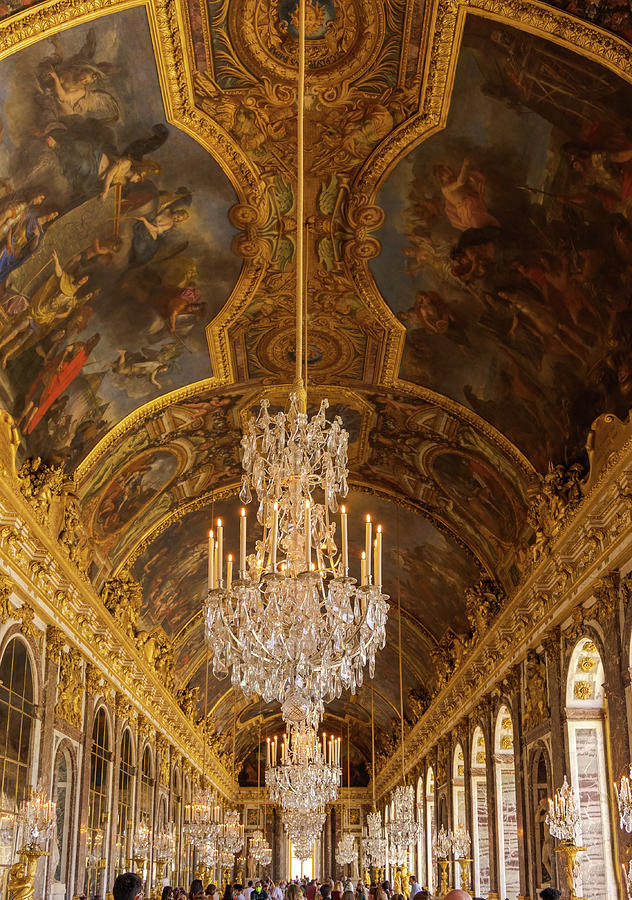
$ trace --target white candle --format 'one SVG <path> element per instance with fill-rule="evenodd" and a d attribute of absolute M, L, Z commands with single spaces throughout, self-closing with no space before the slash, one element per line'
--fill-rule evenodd
<path fill-rule="evenodd" d="M 243 507 L 240 514 L 240 567 L 239 565 L 240 572 L 239 577 L 244 580 L 246 576 L 246 552 L 247 530 L 247 526 L 246 511 Z"/>
<path fill-rule="evenodd" d="M 382 584 L 382 526 L 378 524 L 377 529 L 375 545 L 375 584 L 381 588 Z"/>
<path fill-rule="evenodd" d="M 209 592 L 215 588 L 214 582 L 214 537 L 212 528 L 209 532 L 208 561 L 208 588 Z"/>
<path fill-rule="evenodd" d="M 271 752 L 270 739 L 268 736 L 267 740 L 266 755 L 266 763 L 267 767 L 270 767 L 271 763 Z"/>
<path fill-rule="evenodd" d="M 220 517 L 217 521 L 217 572 L 218 586 L 223 588 L 223 525 Z"/>
<path fill-rule="evenodd" d="M 366 584 L 366 554 L 364 550 L 361 555 L 361 584 L 364 585 Z"/>
<path fill-rule="evenodd" d="M 343 575 L 346 577 L 348 574 L 348 529 L 347 514 L 345 506 L 341 505 L 341 542 Z"/>
<path fill-rule="evenodd" d="M 227 589 L 230 590 L 232 585 L 233 563 L 233 559 L 232 554 L 229 554 L 227 560 Z"/>
<path fill-rule="evenodd" d="M 372 538 L 372 527 L 370 515 L 367 513 L 365 528 L 365 548 L 366 570 L 366 583 L 367 585 L 371 584 L 371 560 Z"/>
<path fill-rule="evenodd" d="M 271 542 L 271 563 L 272 571 L 276 571 L 277 559 L 278 524 L 278 503 L 275 501 L 273 505 L 273 518 Z"/>
<path fill-rule="evenodd" d="M 309 499 L 305 503 L 305 563 L 306 571 L 311 571 L 311 509 Z"/>

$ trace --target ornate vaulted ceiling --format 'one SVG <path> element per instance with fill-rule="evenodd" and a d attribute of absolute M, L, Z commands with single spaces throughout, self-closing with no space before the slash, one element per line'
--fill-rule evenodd
<path fill-rule="evenodd" d="M 374 702 L 380 734 L 389 734 L 399 713 L 396 604 L 401 597 L 405 715 L 413 720 L 442 678 L 441 657 L 472 640 L 471 588 L 479 583 L 498 598 L 516 589 L 531 532 L 526 520 L 529 498 L 549 466 L 581 461 L 589 424 L 603 411 L 626 413 L 632 392 L 629 358 L 632 245 L 629 15 L 616 3 L 564 11 L 532 1 L 313 0 L 308 6 L 307 180 L 308 240 L 308 336 L 310 405 L 327 396 L 350 430 L 350 508 L 355 515 L 370 511 L 386 526 L 385 586 L 392 599 L 388 644 L 377 665 Z M 8 4 L 0 31 L 0 400 L 19 422 L 23 456 L 40 456 L 75 476 L 87 534 L 96 547 L 88 573 L 96 587 L 128 570 L 143 588 L 139 634 L 163 633 L 174 646 L 176 688 L 199 687 L 197 715 L 209 711 L 230 753 L 234 723 L 236 756 L 250 772 L 260 716 L 265 730 L 280 726 L 279 709 L 233 695 L 227 684 L 207 676 L 200 614 L 206 579 L 205 540 L 211 518 L 221 515 L 235 544 L 240 427 L 263 393 L 282 406 L 293 376 L 296 149 L 294 0 L 152 0 L 146 3 L 58 0 L 23 9 Z M 370 689 L 328 706 L 325 727 L 336 731 L 352 720 L 357 780 L 370 753 Z M 350 534 L 356 554 L 361 535 Z"/>

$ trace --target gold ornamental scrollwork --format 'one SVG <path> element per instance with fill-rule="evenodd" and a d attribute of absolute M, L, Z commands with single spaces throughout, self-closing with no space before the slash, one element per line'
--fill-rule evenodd
<path fill-rule="evenodd" d="M 13 592 L 13 581 L 7 576 L 3 574 L 0 574 L 0 621 L 3 625 L 12 614 L 13 616 L 13 609 L 10 600 L 11 595 Z"/>
<path fill-rule="evenodd" d="M 20 630 L 24 636 L 34 641 L 39 642 L 41 633 L 35 624 L 35 612 L 32 606 L 28 603 L 24 602 L 21 608 L 20 607 L 14 615 L 21 621 Z"/>
<path fill-rule="evenodd" d="M 94 697 L 96 697 L 104 693 L 103 682 L 103 675 L 99 668 L 88 662 L 86 663 L 85 682 L 86 691 Z"/>

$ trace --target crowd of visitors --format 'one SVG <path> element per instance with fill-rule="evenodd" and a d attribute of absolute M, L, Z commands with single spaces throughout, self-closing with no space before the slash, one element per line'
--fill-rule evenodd
<path fill-rule="evenodd" d="M 366 885 L 361 879 L 355 883 L 350 879 L 335 881 L 331 879 L 320 880 L 303 878 L 276 884 L 270 879 L 248 881 L 246 886 L 239 883 L 227 884 L 223 890 L 211 883 L 205 887 L 200 879 L 193 880 L 188 892 L 182 887 L 164 886 L 161 900 L 405 900 L 404 894 L 393 892 L 388 881 Z M 115 900 L 143 900 L 143 882 L 136 873 L 125 873 L 117 877 L 112 892 Z M 419 885 L 414 875 L 409 878 L 410 900 L 433 900 L 433 895 L 426 887 Z M 484 900 L 457 888 L 445 895 L 444 900 Z M 560 900 L 561 892 L 553 888 L 546 888 L 537 895 L 543 900 Z"/>

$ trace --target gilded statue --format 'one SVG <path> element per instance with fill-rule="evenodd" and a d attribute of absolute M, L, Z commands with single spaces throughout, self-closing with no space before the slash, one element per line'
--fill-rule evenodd
<path fill-rule="evenodd" d="M 18 852 L 19 861 L 10 867 L 8 878 L 8 888 L 11 900 L 33 900 L 34 894 L 34 885 L 38 861 L 41 856 L 49 856 L 46 851 L 23 849 Z"/>
<path fill-rule="evenodd" d="M 189 688 L 185 687 L 178 691 L 176 697 L 178 702 L 186 717 L 193 720 L 196 711 L 199 697 L 199 687 L 195 687 Z"/>
<path fill-rule="evenodd" d="M 101 593 L 104 604 L 122 630 L 126 632 L 130 638 L 137 638 L 137 627 L 142 599 L 142 587 L 126 569 L 115 578 L 107 580 Z"/>
<path fill-rule="evenodd" d="M 141 632 L 136 634 L 136 644 L 151 668 L 155 669 L 157 675 L 162 679 L 165 686 L 171 689 L 174 683 L 173 666 L 173 649 L 171 643 L 160 629 L 156 629 L 150 632 Z"/>
<path fill-rule="evenodd" d="M 502 608 L 505 598 L 504 589 L 491 578 L 482 578 L 477 585 L 469 587 L 465 590 L 466 614 L 473 633 L 473 640 L 479 640 L 483 637 Z"/>
<path fill-rule="evenodd" d="M 67 477 L 60 466 L 51 466 L 44 463 L 40 457 L 27 459 L 20 468 L 18 475 L 21 491 L 44 523 L 48 523 L 51 508 L 54 498 L 60 497 L 64 488 Z"/>
<path fill-rule="evenodd" d="M 68 653 L 62 653 L 60 657 L 58 689 L 56 711 L 57 716 L 77 728 L 81 727 L 83 700 L 83 683 L 81 667 L 81 655 L 78 650 L 71 648 Z"/>
<path fill-rule="evenodd" d="M 524 721 L 525 731 L 529 731 L 537 726 L 550 716 L 547 692 L 546 665 L 544 659 L 540 658 L 536 652 L 532 650 L 528 653 L 526 667 L 526 691 Z"/>
<path fill-rule="evenodd" d="M 531 562 L 535 563 L 551 541 L 560 531 L 568 517 L 580 502 L 582 497 L 581 482 L 584 472 L 583 466 L 577 462 L 566 467 L 549 463 L 548 471 L 531 491 L 527 519 L 534 531 L 535 537 L 530 549 Z"/>
<path fill-rule="evenodd" d="M 16 460 L 16 456 L 20 441 L 19 434 L 13 418 L 6 410 L 0 408 L 0 473 L 4 479 L 13 479 L 17 476 Z"/>

